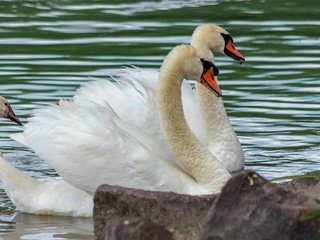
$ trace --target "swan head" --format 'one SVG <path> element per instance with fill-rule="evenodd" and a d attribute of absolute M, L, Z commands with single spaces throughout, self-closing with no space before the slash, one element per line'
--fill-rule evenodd
<path fill-rule="evenodd" d="M 201 60 L 196 49 L 190 45 L 178 45 L 171 50 L 165 58 L 162 64 L 160 71 L 160 75 L 164 75 L 168 73 L 173 77 L 177 79 L 184 79 L 182 78 L 191 79 L 200 79 L 203 69 Z"/>
<path fill-rule="evenodd" d="M 218 98 L 222 95 L 221 90 L 215 77 L 218 75 L 218 68 L 211 62 L 199 57 L 199 53 L 197 49 L 190 45 L 180 45 L 172 49 L 166 57 L 161 67 L 160 75 L 170 72 L 171 77 L 174 73 L 176 79 L 194 79 L 202 84 L 215 94 Z"/>
<path fill-rule="evenodd" d="M 197 27 L 193 32 L 192 37 L 191 44 L 197 48 L 202 52 L 201 54 L 203 58 L 208 59 L 213 59 L 213 52 L 219 52 L 226 55 L 230 57 L 241 64 L 245 61 L 244 57 L 236 48 L 234 44 L 233 38 L 231 36 L 227 31 L 220 27 L 214 24 L 205 24 Z"/>
<path fill-rule="evenodd" d="M 18 124 L 18 125 L 22 125 L 21 121 L 18 118 L 13 111 L 8 100 L 1 96 L 0 97 L 0 117 L 9 119 L 14 122 Z"/>

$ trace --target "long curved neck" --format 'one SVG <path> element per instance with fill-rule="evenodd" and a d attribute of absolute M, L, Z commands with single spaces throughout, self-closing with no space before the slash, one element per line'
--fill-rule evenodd
<path fill-rule="evenodd" d="M 196 82 L 196 91 L 202 116 L 205 122 L 208 135 L 208 139 L 213 141 L 217 139 L 217 135 L 219 135 L 221 128 L 225 127 L 220 124 L 226 125 L 230 125 L 221 97 L 219 98 L 200 83 Z"/>
<path fill-rule="evenodd" d="M 210 91 L 204 86 L 198 82 L 195 83 L 196 90 L 196 94 L 198 98 L 199 103 L 202 116 L 206 124 L 206 128 L 208 136 L 209 144 L 215 144 L 215 142 L 211 142 L 216 140 L 219 134 L 221 129 L 226 129 L 221 124 L 226 125 L 230 125 L 223 103 L 222 99 L 217 97 Z M 206 42 L 204 42 L 202 38 L 196 36 L 192 39 L 191 43 L 197 50 L 201 57 L 207 60 L 214 62 L 214 56 L 212 52 L 209 48 Z M 217 124 L 218 121 L 220 124 Z"/>
<path fill-rule="evenodd" d="M 10 192 L 11 190 L 15 190 L 17 191 L 21 189 L 25 189 L 26 191 L 31 188 L 35 188 L 38 186 L 38 182 L 34 179 L 15 168 L 8 162 L 2 157 L 0 155 L 0 178 L 8 195 L 11 196 Z"/>
<path fill-rule="evenodd" d="M 171 68 L 160 72 L 159 78 L 159 85 L 156 94 L 156 101 L 159 112 L 161 123 L 164 130 L 166 141 L 173 154 L 177 159 L 185 168 L 190 175 L 200 184 L 207 185 L 208 189 L 215 181 L 220 181 L 224 178 L 228 179 L 229 175 L 225 171 L 219 161 L 204 147 L 200 143 L 193 135 L 187 124 L 184 116 L 181 98 L 181 84 L 184 76 L 174 68 L 174 63 Z"/>
<path fill-rule="evenodd" d="M 207 43 L 202 37 L 195 35 L 193 35 L 191 41 L 191 45 L 196 48 L 199 55 L 200 56 L 205 59 L 211 61 L 215 60 L 214 59 L 214 56 Z"/>

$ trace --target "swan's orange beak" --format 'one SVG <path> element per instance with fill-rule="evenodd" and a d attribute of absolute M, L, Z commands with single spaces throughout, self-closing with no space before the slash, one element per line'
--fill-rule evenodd
<path fill-rule="evenodd" d="M 222 96 L 222 92 L 217 82 L 214 77 L 215 77 L 215 70 L 213 66 L 208 69 L 208 70 L 203 73 L 201 78 L 200 83 L 207 87 L 210 90 L 214 92 L 217 97 L 221 97 Z"/>
<path fill-rule="evenodd" d="M 243 55 L 236 49 L 234 44 L 232 40 L 230 39 L 226 41 L 225 49 L 224 51 L 226 55 L 232 58 L 237 61 L 241 64 L 245 61 L 245 59 Z"/>

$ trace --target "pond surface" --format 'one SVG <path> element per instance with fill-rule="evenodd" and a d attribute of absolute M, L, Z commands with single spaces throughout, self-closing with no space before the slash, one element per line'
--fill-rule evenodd
<path fill-rule="evenodd" d="M 53 0 L 1 0 L 0 6 L 0 93 L 11 101 L 16 113 L 24 123 L 32 113 L 32 109 L 38 108 L 54 103 L 59 99 L 71 97 L 79 86 L 88 81 L 90 76 L 110 79 L 109 75 L 116 74 L 121 68 L 133 65 L 143 68 L 158 69 L 168 50 L 179 43 L 189 43 L 192 30 L 200 24 L 209 22 L 221 25 L 231 33 L 239 49 L 246 57 L 246 63 L 240 66 L 222 55 L 216 55 L 216 63 L 220 70 L 220 84 L 224 94 L 225 107 L 242 144 L 246 158 L 245 167 L 256 171 L 269 179 L 276 177 L 298 174 L 320 169 L 320 134 L 319 130 L 320 76 L 320 11 L 318 0 L 292 1 L 261 0 L 251 1 L 194 0 L 190 1 L 174 0 L 151 1 Z M 82 219 L 43 217 L 13 213 L 14 208 L 2 189 L 0 189 L 0 202 L 1 212 L 0 231 L 4 239 L 91 239 L 92 224 L 90 219 Z M 20 131 L 18 127 L 6 121 L 1 121 L 0 146 L 1 152 L 13 165 L 30 175 L 42 180 L 57 177 L 56 173 L 34 154 L 9 138 L 9 134 Z"/>

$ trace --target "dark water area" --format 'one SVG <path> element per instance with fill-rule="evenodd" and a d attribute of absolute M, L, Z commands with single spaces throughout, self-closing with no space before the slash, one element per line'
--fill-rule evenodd
<path fill-rule="evenodd" d="M 224 94 L 223 99 L 229 116 L 242 144 L 246 157 L 245 168 L 254 170 L 269 179 L 319 170 L 320 164 L 320 132 L 319 127 L 320 79 L 320 8 L 317 0 L 297 1 L 254 0 L 248 1 L 224 1 L 194 0 L 190 1 L 172 0 L 153 1 L 51 0 L 1 0 L 0 5 L 0 94 L 10 100 L 16 113 L 24 123 L 31 114 L 32 110 L 54 103 L 59 99 L 72 97 L 78 87 L 89 80 L 89 76 L 109 79 L 123 68 L 132 65 L 148 69 L 158 69 L 164 57 L 171 48 L 178 44 L 189 43 L 192 32 L 196 26 L 205 23 L 217 23 L 231 33 L 238 48 L 246 56 L 246 63 L 242 65 L 234 63 L 224 56 L 217 54 L 215 58 L 220 71 L 219 82 Z M 13 213 L 14 208 L 1 188 L 0 197 L 1 216 L 0 229 L 2 239 L 91 239 L 91 221 L 68 218 L 42 217 L 28 216 Z M 34 154 L 9 138 L 10 134 L 21 130 L 4 119 L 1 123 L 0 144 L 1 152 L 17 168 L 41 180 L 56 178 L 57 174 Z"/>

